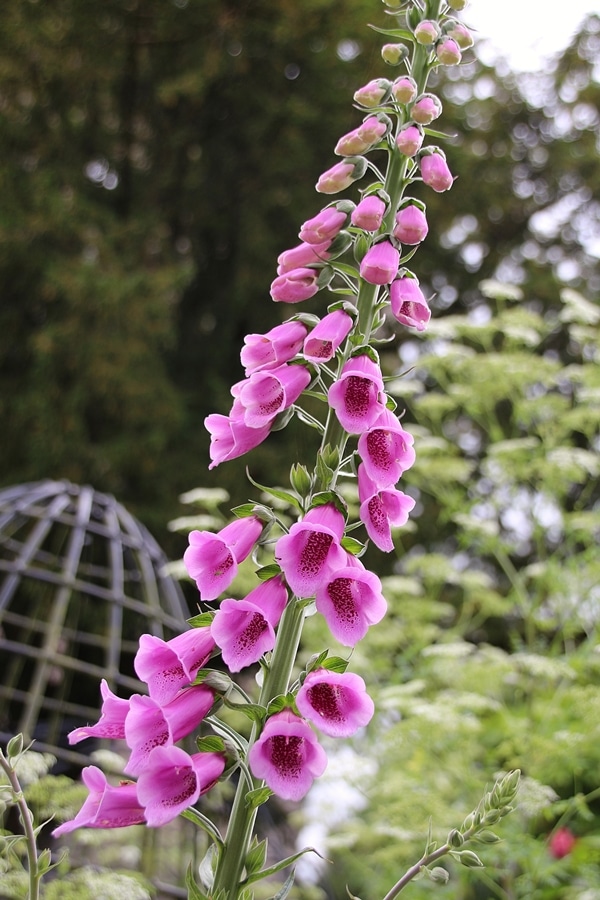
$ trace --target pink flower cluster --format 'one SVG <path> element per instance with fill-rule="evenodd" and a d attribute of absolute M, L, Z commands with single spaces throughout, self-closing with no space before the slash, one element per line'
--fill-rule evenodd
<path fill-rule="evenodd" d="M 191 685 L 198 671 L 209 659 L 215 647 L 215 641 L 208 628 L 196 628 L 167 641 L 151 635 L 142 635 L 134 662 L 136 673 L 147 684 L 149 695 L 134 694 L 127 701 L 113 694 L 104 680 L 101 685 L 102 705 L 100 720 L 94 725 L 75 729 L 68 737 L 71 745 L 88 738 L 123 739 L 131 752 L 124 773 L 138 778 L 136 782 L 123 781 L 117 786 L 110 785 L 103 773 L 94 766 L 86 767 L 81 775 L 90 793 L 78 814 L 54 830 L 53 835 L 58 837 L 79 827 L 110 828 L 142 823 L 156 828 L 170 821 L 190 806 L 216 783 L 224 771 L 226 760 L 224 754 L 211 752 L 188 753 L 176 744 L 195 730 L 213 707 L 216 694 L 204 685 Z"/>

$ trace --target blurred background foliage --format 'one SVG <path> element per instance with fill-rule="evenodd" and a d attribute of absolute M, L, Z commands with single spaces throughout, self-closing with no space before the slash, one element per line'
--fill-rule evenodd
<path fill-rule="evenodd" d="M 519 811 L 501 824 L 506 842 L 481 849 L 487 869 L 454 871 L 448 888 L 421 881 L 407 889 L 410 896 L 598 900 L 600 879 L 598 583 L 600 378 L 598 364 L 599 321 L 600 163 L 598 152 L 600 20 L 591 16 L 559 59 L 542 72 L 520 76 L 484 65 L 474 54 L 431 86 L 444 98 L 443 128 L 454 136 L 445 147 L 456 181 L 450 194 L 416 193 L 427 202 L 431 230 L 413 265 L 436 311 L 426 338 L 404 333 L 383 358 L 398 405 L 416 438 L 417 464 L 403 479 L 419 502 L 394 559 L 366 558 L 385 578 L 390 617 L 355 650 L 352 664 L 373 686 L 379 710 L 372 727 L 355 743 L 353 762 L 334 801 L 316 814 L 336 827 L 327 855 L 337 863 L 320 874 L 328 896 L 380 897 L 421 852 L 430 814 L 439 833 L 459 823 L 497 773 L 519 765 L 526 776 Z M 246 457 L 209 472 L 203 417 L 230 408 L 229 387 L 240 378 L 239 351 L 245 333 L 264 331 L 291 313 L 268 299 L 278 253 L 296 243 L 299 224 L 325 204 L 311 190 L 320 172 L 333 163 L 333 143 L 361 119 L 350 100 L 355 87 L 383 73 L 378 38 L 364 23 L 388 24 L 372 0 L 325 0 L 105 0 L 100 4 L 23 2 L 6 6 L 0 40 L 0 292 L 0 484 L 64 477 L 114 494 L 147 524 L 173 557 L 182 553 L 184 539 L 167 531 L 166 522 L 182 512 L 176 496 L 193 486 L 227 488 L 233 505 L 248 498 L 245 464 L 259 482 L 285 484 L 292 459 L 310 461 L 311 437 L 293 424 Z M 572 852 L 557 860 L 548 849 L 553 829 L 565 825 L 578 837 Z M 308 622 L 306 652 L 330 641 L 317 615 Z M 333 757 L 328 782 L 344 762 Z"/>

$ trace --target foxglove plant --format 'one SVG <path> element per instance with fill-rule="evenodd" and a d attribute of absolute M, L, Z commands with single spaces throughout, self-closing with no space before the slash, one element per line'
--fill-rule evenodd
<path fill-rule="evenodd" d="M 299 802 L 328 762 L 315 730 L 331 737 L 346 738 L 370 722 L 375 709 L 362 678 L 347 671 L 348 661 L 320 650 L 298 674 L 296 660 L 306 613 L 313 604 L 338 642 L 351 649 L 387 612 L 380 579 L 360 561 L 368 541 L 387 554 L 394 549 L 394 530 L 406 523 L 416 501 L 397 486 L 415 458 L 412 436 L 404 429 L 387 394 L 376 345 L 393 324 L 423 332 L 432 313 L 416 276 L 405 267 L 429 231 L 424 204 L 407 196 L 407 190 L 419 180 L 441 193 L 454 183 L 442 150 L 423 141 L 435 135 L 428 126 L 443 113 L 440 99 L 426 90 L 429 73 L 438 66 L 460 62 L 460 46 L 468 46 L 469 32 L 450 15 L 463 0 L 386 0 L 389 14 L 398 17 L 397 27 L 378 30 L 390 40 L 382 49 L 383 62 L 406 69 L 395 81 L 378 77 L 354 92 L 354 102 L 364 117 L 362 123 L 339 139 L 334 152 L 343 158 L 318 177 L 316 192 L 334 195 L 358 183 L 359 200 L 333 200 L 299 228 L 300 245 L 282 252 L 270 291 L 274 302 L 295 305 L 316 296 L 321 316 L 298 312 L 266 333 L 246 336 L 240 358 L 246 377 L 231 388 L 233 402 L 228 415 L 208 415 L 211 468 L 249 452 L 295 415 L 321 432 L 321 443 L 314 466 L 293 463 L 289 490 L 253 484 L 278 500 L 277 510 L 257 501 L 235 509 L 236 520 L 216 533 L 193 531 L 183 560 L 205 610 L 190 621 L 191 630 L 169 641 L 143 634 L 135 661 L 136 674 L 148 686 L 148 697 L 116 698 L 104 683 L 101 721 L 71 732 L 72 744 L 92 735 L 124 739 L 132 754 L 124 771 L 138 779 L 113 788 L 94 766 L 83 771 L 90 795 L 79 815 L 55 830 L 60 835 L 78 826 L 110 827 L 139 821 L 155 828 L 182 813 L 206 830 L 213 844 L 201 887 L 188 875 L 190 896 L 233 900 L 250 896 L 250 884 L 291 864 L 299 854 L 264 869 L 266 843 L 252 843 L 257 809 L 271 794 Z M 226 836 L 193 806 L 201 794 L 235 771 L 239 777 Z M 486 824 L 504 815 L 516 788 L 514 777 L 463 831 L 456 830 L 443 851 L 452 853 Z M 253 702 L 227 674 L 206 667 L 217 654 L 232 674 L 258 662 L 261 672 L 259 696 Z M 241 563 L 251 557 L 257 564 L 258 585 L 243 598 L 225 596 Z M 253 721 L 248 740 L 215 715 L 222 706 L 238 709 Z M 340 487 L 346 478 L 358 481 L 359 521 L 351 522 Z M 197 753 L 190 754 L 176 744 L 204 724 L 215 733 L 197 739 Z M 389 892 L 391 897 L 442 852 L 432 851 Z M 480 864 L 475 854 L 460 850 L 465 865 Z M 348 533 L 361 525 L 365 533 L 363 543 Z M 322 418 L 314 415 L 314 399 L 322 401 Z M 302 404 L 310 396 L 310 413 Z"/>

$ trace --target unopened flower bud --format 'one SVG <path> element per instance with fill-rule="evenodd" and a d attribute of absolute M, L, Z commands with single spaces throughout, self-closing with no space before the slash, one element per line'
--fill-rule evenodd
<path fill-rule="evenodd" d="M 400 255 L 398 250 L 387 239 L 374 244 L 367 252 L 360 263 L 360 276 L 368 283 L 382 285 L 391 283 L 398 272 Z"/>
<path fill-rule="evenodd" d="M 313 218 L 304 222 L 298 235 L 301 241 L 312 245 L 319 244 L 336 237 L 347 221 L 348 214 L 348 210 L 340 209 L 337 203 L 335 205 L 327 207 L 322 210 Z"/>
<path fill-rule="evenodd" d="M 416 245 L 423 241 L 427 235 L 428 231 L 428 226 L 425 214 L 422 209 L 412 203 L 400 209 L 396 216 L 393 233 L 394 237 L 401 243 L 409 245 Z"/>
<path fill-rule="evenodd" d="M 423 143 L 424 135 L 419 125 L 408 125 L 400 130 L 397 136 L 396 141 L 397 147 L 404 156 L 412 157 L 420 150 Z"/>
<path fill-rule="evenodd" d="M 277 277 L 271 284 L 270 292 L 273 300 L 279 302 L 295 303 L 308 299 L 316 294 L 319 289 L 317 282 L 319 274 L 318 270 L 307 268 L 297 268 Z"/>
<path fill-rule="evenodd" d="M 470 30 L 461 22 L 455 19 L 450 19 L 445 23 L 444 30 L 444 34 L 453 39 L 458 45 L 461 50 L 465 50 L 473 46 L 474 41 Z"/>
<path fill-rule="evenodd" d="M 403 44 L 390 44 L 392 43 L 383 45 L 381 52 L 382 59 L 389 65 L 394 66 L 400 65 L 407 57 L 409 52 L 407 46 Z"/>
<path fill-rule="evenodd" d="M 411 76 L 401 76 L 392 83 L 391 90 L 392 95 L 397 102 L 404 105 L 410 103 L 415 99 L 418 90 L 416 82 Z"/>
<path fill-rule="evenodd" d="M 447 0 L 449 7 L 455 11 L 460 11 L 464 10 L 467 5 L 468 0 Z"/>
<path fill-rule="evenodd" d="M 414 35 L 417 42 L 423 45 L 430 45 L 437 41 L 440 36 L 440 28 L 436 21 L 432 20 L 423 20 L 418 23 L 414 30 Z"/>
<path fill-rule="evenodd" d="M 415 102 L 411 109 L 411 115 L 414 121 L 422 125 L 428 125 L 442 114 L 442 104 L 438 97 L 429 93 L 421 95 Z"/>
<path fill-rule="evenodd" d="M 562 859 L 570 853 L 575 845 L 576 839 L 572 832 L 567 827 L 561 827 L 554 832 L 549 841 L 549 852 L 554 859 Z"/>
<path fill-rule="evenodd" d="M 423 182 L 437 192 L 443 192 L 449 190 L 452 186 L 454 180 L 446 161 L 445 155 L 440 150 L 422 156 L 420 163 L 421 175 Z"/>
<path fill-rule="evenodd" d="M 384 113 L 378 113 L 380 114 L 368 116 L 357 129 L 361 137 L 368 141 L 370 145 L 374 144 L 381 140 L 386 134 L 391 126 L 391 120 Z"/>
<path fill-rule="evenodd" d="M 354 101 L 367 108 L 374 108 L 382 104 L 386 97 L 388 96 L 391 84 L 387 79 L 373 79 L 362 87 L 357 90 L 354 95 Z"/>
<path fill-rule="evenodd" d="M 444 65 L 456 65 L 461 62 L 462 56 L 460 48 L 457 42 L 453 39 L 449 37 L 445 37 L 438 42 L 435 49 L 436 55 L 440 63 Z"/>
<path fill-rule="evenodd" d="M 278 257 L 277 261 L 278 263 L 277 274 L 282 275 L 294 269 L 305 267 L 311 264 L 316 263 L 325 262 L 329 257 L 327 250 L 330 245 L 331 241 L 326 241 L 320 244 L 314 244 L 302 243 L 281 253 Z"/>
<path fill-rule="evenodd" d="M 386 205 L 382 199 L 374 194 L 365 197 L 359 202 L 351 216 L 351 224 L 368 232 L 375 232 L 379 230 L 386 211 Z"/>
<path fill-rule="evenodd" d="M 367 165 L 366 159 L 359 157 L 352 157 L 338 163 L 325 172 L 320 176 L 316 185 L 316 191 L 328 194 L 336 193 L 347 188 L 355 181 L 359 179 L 364 175 Z"/>

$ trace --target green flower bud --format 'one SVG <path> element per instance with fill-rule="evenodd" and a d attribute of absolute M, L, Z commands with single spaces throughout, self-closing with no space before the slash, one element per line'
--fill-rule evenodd
<path fill-rule="evenodd" d="M 403 44 L 394 44 L 390 43 L 383 46 L 381 51 L 381 55 L 383 59 L 388 65 L 395 66 L 399 65 L 407 58 L 409 51 L 407 46 Z"/>
<path fill-rule="evenodd" d="M 457 851 L 452 852 L 452 856 L 463 865 L 469 868 L 484 867 L 484 865 L 478 856 L 473 851 L 467 850 Z"/>
<path fill-rule="evenodd" d="M 299 496 L 303 498 L 307 496 L 310 492 L 312 485 L 311 479 L 308 471 L 306 467 L 298 463 L 293 465 L 290 471 L 290 483 Z"/>
<path fill-rule="evenodd" d="M 452 829 L 448 835 L 447 842 L 451 847 L 455 848 L 459 848 L 463 845 L 464 841 L 463 835 L 456 829 Z"/>

